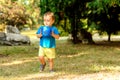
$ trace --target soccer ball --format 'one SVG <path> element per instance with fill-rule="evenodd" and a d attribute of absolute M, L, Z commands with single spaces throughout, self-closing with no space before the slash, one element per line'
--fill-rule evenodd
<path fill-rule="evenodd" d="M 42 30 L 42 35 L 46 37 L 51 36 L 52 30 L 52 28 L 48 26 L 44 26 Z"/>

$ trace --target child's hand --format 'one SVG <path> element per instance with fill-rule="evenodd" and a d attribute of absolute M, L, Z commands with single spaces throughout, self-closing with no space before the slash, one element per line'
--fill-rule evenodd
<path fill-rule="evenodd" d="M 54 38 L 54 34 L 55 35 L 53 31 L 52 32 L 51 34 Z"/>
<path fill-rule="evenodd" d="M 40 34 L 37 34 L 38 39 L 39 38 L 43 37 L 42 36 L 41 32 Z"/>
<path fill-rule="evenodd" d="M 59 39 L 59 35 L 55 34 L 52 30 L 51 36 L 52 36 L 57 39 Z"/>
<path fill-rule="evenodd" d="M 40 31 L 40 34 L 37 34 L 37 37 L 40 38 L 42 37 L 42 33 Z"/>

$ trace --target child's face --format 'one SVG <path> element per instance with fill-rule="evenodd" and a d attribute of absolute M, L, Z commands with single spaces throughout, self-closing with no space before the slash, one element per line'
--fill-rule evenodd
<path fill-rule="evenodd" d="M 54 22 L 53 18 L 50 16 L 44 16 L 44 25 L 47 26 L 52 26 L 52 25 Z"/>

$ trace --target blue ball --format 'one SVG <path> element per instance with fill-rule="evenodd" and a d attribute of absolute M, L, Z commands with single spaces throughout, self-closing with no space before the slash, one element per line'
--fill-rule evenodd
<path fill-rule="evenodd" d="M 42 30 L 42 35 L 46 37 L 51 36 L 52 30 L 52 28 L 48 26 L 44 26 Z"/>

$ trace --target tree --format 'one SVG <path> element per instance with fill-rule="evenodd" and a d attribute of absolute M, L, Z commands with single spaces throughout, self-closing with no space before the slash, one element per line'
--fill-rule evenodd
<path fill-rule="evenodd" d="M 16 25 L 18 27 L 23 28 L 24 26 L 26 27 L 25 25 L 29 25 L 27 27 L 30 27 L 31 29 L 36 25 L 37 25 L 39 21 L 38 21 L 40 16 L 39 15 L 40 11 L 39 10 L 38 4 L 39 6 L 39 0 L 29 0 L 31 1 L 25 0 L 0 0 L 0 19 L 1 19 L 0 23 L 3 23 L 7 25 L 11 25 L 15 26 Z M 23 27 L 20 27 L 21 26 Z"/>
<path fill-rule="evenodd" d="M 25 12 L 26 12 L 25 8 L 23 8 L 25 7 L 15 2 L 13 3 L 9 1 L 10 2 L 5 3 L 7 2 L 1 2 L 0 5 L 1 3 L 0 8 L 0 14 L 1 12 L 0 17 L 1 21 L 0 22 L 8 25 L 13 25 L 13 26 L 17 25 L 17 26 L 25 24 L 27 20 L 28 16 Z"/>
<path fill-rule="evenodd" d="M 120 7 L 119 3 L 120 4 L 119 0 L 95 0 L 94 2 L 90 2 L 88 8 L 89 6 L 89 12 L 90 12 L 88 16 L 88 25 L 90 26 L 93 21 L 97 26 L 97 28 L 95 25 L 95 28 L 101 32 L 107 32 L 108 36 L 108 41 L 112 41 L 110 39 L 112 33 L 117 33 L 115 32 L 120 31 L 120 25 L 119 27 L 120 23 L 120 19 L 119 21 L 120 15 L 119 17 L 120 11 Z"/>
<path fill-rule="evenodd" d="M 64 0 L 55 1 L 57 0 L 41 0 L 40 4 L 41 12 L 42 16 L 46 11 L 53 11 L 57 16 L 57 21 L 58 19 L 57 23 L 58 22 L 62 19 L 68 18 L 70 20 L 71 26 L 71 32 L 73 36 L 73 43 L 77 43 L 78 42 L 78 38 L 77 35 L 79 31 L 79 30 L 83 29 L 83 24 L 82 26 L 81 22 L 82 24 L 81 19 L 87 19 L 88 21 L 88 25 L 87 29 L 90 29 L 88 28 L 99 30 L 101 32 L 107 32 L 107 33 L 109 37 L 108 36 L 108 41 L 110 41 L 110 38 L 111 34 L 116 32 L 120 30 L 119 26 L 120 22 L 119 18 L 120 16 L 119 17 L 120 11 L 120 1 L 118 0 L 68 0 L 70 1 L 66 0 L 62 1 Z M 93 23 L 97 24 L 95 25 L 97 26 L 89 26 Z M 114 26 L 116 27 L 113 27 Z"/>
<path fill-rule="evenodd" d="M 23 4 L 26 10 L 26 12 L 29 16 L 29 18 L 27 22 L 27 27 L 31 27 L 29 28 L 33 29 L 37 26 L 39 25 L 37 24 L 41 23 L 39 21 L 41 17 L 40 16 L 40 9 L 39 8 L 40 0 L 22 0 L 17 2 L 21 3 L 19 4 Z"/>

